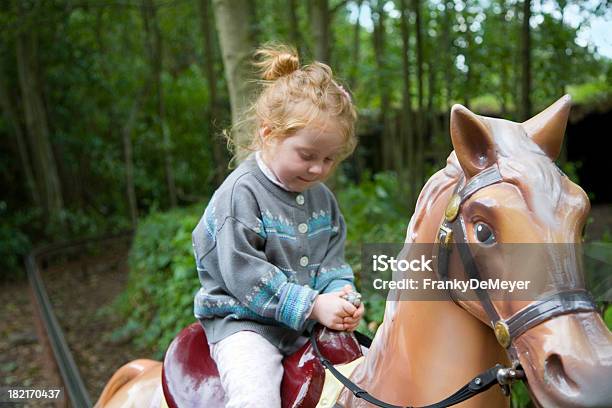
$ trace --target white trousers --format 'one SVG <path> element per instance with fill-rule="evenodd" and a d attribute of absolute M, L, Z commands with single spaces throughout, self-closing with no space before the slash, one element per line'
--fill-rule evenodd
<path fill-rule="evenodd" d="M 211 356 L 216 363 L 219 371 L 222 385 L 226 395 L 226 408 L 235 408 L 264 407 L 281 408 L 280 388 L 283 375 L 282 355 L 278 349 L 262 336 L 252 331 L 240 331 L 210 346 Z"/>

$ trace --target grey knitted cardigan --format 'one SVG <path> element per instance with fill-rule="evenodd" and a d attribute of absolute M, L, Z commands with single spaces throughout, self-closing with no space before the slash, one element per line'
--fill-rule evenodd
<path fill-rule="evenodd" d="M 238 331 L 247 330 L 258 332 L 287 355 L 300 345 L 300 334 L 312 321 L 307 319 L 317 294 L 336 291 L 348 284 L 353 285 L 354 276 L 351 267 L 344 261 L 344 247 L 346 235 L 345 223 L 333 194 L 324 184 L 320 183 L 301 193 L 289 192 L 276 185 L 265 176 L 252 155 L 230 174 L 214 194 L 193 233 L 193 244 L 196 263 L 201 286 L 194 299 L 194 313 L 203 325 L 209 342 L 215 343 Z"/>

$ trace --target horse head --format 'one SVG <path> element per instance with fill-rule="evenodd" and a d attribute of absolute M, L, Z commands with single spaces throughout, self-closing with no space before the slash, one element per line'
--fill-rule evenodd
<path fill-rule="evenodd" d="M 451 111 L 451 138 L 454 149 L 443 172 L 458 185 L 476 186 L 459 199 L 453 195 L 446 210 L 446 228 L 435 229 L 435 241 L 443 241 L 447 237 L 453 217 L 461 217 L 454 225 L 455 240 L 468 244 L 474 265 L 482 271 L 499 269 L 508 248 L 524 247 L 535 248 L 538 255 L 523 259 L 509 271 L 497 270 L 496 276 L 505 276 L 533 281 L 532 299 L 503 299 L 484 293 L 479 294 L 479 301 L 457 298 L 456 303 L 490 327 L 494 327 L 499 342 L 508 351 L 510 360 L 524 369 L 530 391 L 535 400 L 544 406 L 598 407 L 612 404 L 612 334 L 583 292 L 584 286 L 580 256 L 576 255 L 590 206 L 588 198 L 584 191 L 561 172 L 554 163 L 561 150 L 570 107 L 570 97 L 565 96 L 536 116 L 522 123 L 479 116 L 456 104 Z M 449 263 L 449 269 L 457 269 L 455 263 L 466 264 L 465 256 L 453 254 L 456 260 Z"/>

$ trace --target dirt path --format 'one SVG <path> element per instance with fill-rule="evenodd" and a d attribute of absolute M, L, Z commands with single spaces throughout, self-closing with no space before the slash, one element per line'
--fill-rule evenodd
<path fill-rule="evenodd" d="M 146 358 L 153 355 L 152 350 L 138 350 L 126 339 L 113 338 L 112 334 L 125 323 L 118 317 L 108 312 L 108 308 L 125 287 L 127 280 L 127 248 L 116 248 L 99 255 L 75 262 L 56 264 L 42 271 L 42 276 L 57 317 L 93 403 L 112 374 L 122 365 L 135 358 Z M 1 286 L 0 294 L 0 386 L 16 385 L 40 388 L 57 386 L 58 382 L 54 378 L 53 368 L 46 363 L 44 349 L 40 344 L 33 321 L 34 317 L 28 284 L 25 282 Z M 32 402 L 25 406 L 39 407 L 54 405 Z"/>
<path fill-rule="evenodd" d="M 39 342 L 33 320 L 34 312 L 31 301 L 29 286 L 27 282 L 5 284 L 0 286 L 0 387 L 17 386 L 39 388 L 56 388 L 60 385 L 58 379 L 42 347 Z M 30 407 L 53 407 L 54 403 L 38 401 L 20 405 Z"/>

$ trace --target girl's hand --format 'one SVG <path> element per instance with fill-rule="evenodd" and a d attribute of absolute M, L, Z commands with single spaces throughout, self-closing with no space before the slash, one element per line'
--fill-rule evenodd
<path fill-rule="evenodd" d="M 331 329 L 340 331 L 345 330 L 344 318 L 353 316 L 357 312 L 357 308 L 347 301 L 341 298 L 342 292 L 332 292 L 334 293 L 319 294 L 315 299 L 314 305 L 309 318 L 316 320 L 323 325 Z"/>
<path fill-rule="evenodd" d="M 343 296 L 348 294 L 354 291 L 353 287 L 349 284 L 346 284 L 339 292 L 341 296 Z"/>
<path fill-rule="evenodd" d="M 343 322 L 343 326 L 344 326 L 343 330 L 348 331 L 352 331 L 356 330 L 363 315 L 365 310 L 363 303 L 360 304 L 360 305 L 351 316 L 344 317 Z"/>

